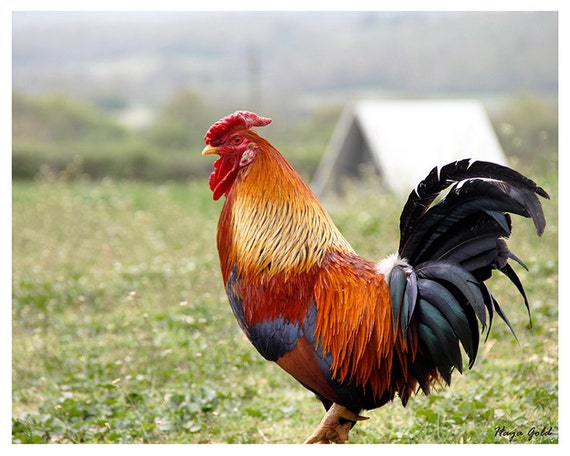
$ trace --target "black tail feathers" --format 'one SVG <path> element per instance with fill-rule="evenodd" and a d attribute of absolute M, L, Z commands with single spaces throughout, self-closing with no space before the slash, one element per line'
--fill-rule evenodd
<path fill-rule="evenodd" d="M 503 310 L 484 283 L 495 269 L 505 274 L 519 290 L 530 313 L 528 301 L 521 282 L 508 260 L 513 260 L 526 267 L 509 249 L 505 240 L 511 235 L 511 213 L 532 219 L 539 235 L 543 233 L 546 223 L 539 197 L 549 198 L 548 194 L 534 182 L 511 168 L 485 162 L 463 160 L 446 165 L 439 170 L 435 167 L 410 195 L 401 215 L 399 256 L 408 264 L 394 267 L 389 278 L 396 324 L 407 330 L 412 320 L 416 321 L 417 338 L 422 355 L 413 360 L 412 369 L 423 390 L 428 393 L 434 367 L 449 384 L 452 368 L 462 369 L 462 358 L 459 347 L 460 342 L 469 358 L 469 367 L 474 363 L 479 343 L 479 325 L 483 329 L 490 327 L 495 312 L 514 331 Z M 449 192 L 434 205 L 436 198 L 451 185 Z"/>
<path fill-rule="evenodd" d="M 403 209 L 400 220 L 400 229 L 401 235 L 399 253 L 410 260 L 417 252 L 417 246 L 424 240 L 435 241 L 440 233 L 445 232 L 445 226 L 450 226 L 452 219 L 429 234 L 431 239 L 423 238 L 438 222 L 451 216 L 463 219 L 468 215 L 487 213 L 492 217 L 497 212 L 510 212 L 527 217 L 531 217 L 540 236 L 543 232 L 546 223 L 539 199 L 536 195 L 549 199 L 549 195 L 534 182 L 511 168 L 487 162 L 474 162 L 467 159 L 445 165 L 441 170 L 433 168 L 426 178 L 411 193 Z M 455 184 L 449 195 L 441 202 L 432 206 L 433 201 L 447 188 Z M 500 216 L 496 223 L 503 229 L 510 231 L 510 220 L 505 224 Z"/>

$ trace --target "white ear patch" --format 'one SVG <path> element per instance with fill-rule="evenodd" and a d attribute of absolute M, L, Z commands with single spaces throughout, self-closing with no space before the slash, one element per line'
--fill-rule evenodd
<path fill-rule="evenodd" d="M 242 167 L 249 165 L 255 158 L 257 154 L 257 148 L 258 148 L 257 144 L 253 143 L 249 143 L 247 149 L 242 155 L 240 159 L 239 166 Z"/>

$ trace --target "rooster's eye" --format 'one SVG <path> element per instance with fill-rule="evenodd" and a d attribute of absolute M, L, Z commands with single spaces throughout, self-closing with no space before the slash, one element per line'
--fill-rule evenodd
<path fill-rule="evenodd" d="M 243 139 L 243 137 L 239 136 L 235 136 L 230 140 L 233 145 L 238 145 L 242 143 Z"/>

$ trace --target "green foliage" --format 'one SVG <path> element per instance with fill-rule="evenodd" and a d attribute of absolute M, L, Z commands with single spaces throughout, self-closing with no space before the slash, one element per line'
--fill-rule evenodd
<path fill-rule="evenodd" d="M 494 119 L 498 136 L 505 153 L 531 163 L 548 162 L 552 161 L 558 150 L 558 108 L 557 103 L 550 103 L 534 94 L 528 93 L 521 93 L 512 98 L 500 115 Z"/>
<path fill-rule="evenodd" d="M 31 179 L 43 173 L 64 174 L 70 178 L 87 177 L 93 179 L 113 178 L 118 179 L 131 179 L 145 181 L 184 180 L 190 178 L 207 176 L 211 171 L 211 165 L 199 155 L 199 150 L 194 153 L 183 151 L 173 151 L 167 154 L 136 140 L 99 145 L 95 150 L 90 144 L 62 145 L 36 144 L 22 141 L 14 143 L 12 161 L 13 177 Z"/>
<path fill-rule="evenodd" d="M 198 95 L 191 91 L 182 91 L 174 95 L 158 115 L 157 119 L 147 134 L 154 145 L 166 149 L 182 149 L 199 151 L 204 147 L 203 137 L 208 128 L 217 118 Z"/>
<path fill-rule="evenodd" d="M 30 179 L 47 170 L 56 174 L 81 165 L 74 177 L 81 176 L 97 179 L 108 177 L 119 179 L 130 179 L 160 181 L 169 179 L 178 180 L 208 175 L 211 165 L 199 155 L 202 145 L 202 135 L 213 116 L 202 117 L 205 111 L 192 95 L 184 93 L 175 98 L 150 132 L 136 134 L 121 127 L 111 115 L 94 107 L 59 96 L 40 98 L 30 98 L 16 93 L 13 97 L 13 130 L 12 177 Z M 184 134 L 185 139 L 175 133 L 176 128 Z"/>
<path fill-rule="evenodd" d="M 314 397 L 274 364 L 262 359 L 241 333 L 229 307 L 222 286 L 215 243 L 216 224 L 221 202 L 213 202 L 206 181 L 153 185 L 104 179 L 97 183 L 82 179 L 73 167 L 63 174 L 44 173 L 34 181 L 13 183 L 12 360 L 12 441 L 18 443 L 299 443 L 318 425 L 324 410 Z M 515 218 L 511 247 L 531 269 L 520 273 L 533 308 L 533 326 L 529 329 L 527 312 L 514 288 L 497 276 L 491 286 L 509 316 L 520 342 L 518 346 L 505 326 L 496 321 L 473 369 L 453 378 L 452 386 L 427 397 L 417 395 L 404 410 L 398 401 L 366 414 L 372 417 L 352 430 L 351 443 L 508 443 L 512 431 L 523 431 L 516 443 L 554 443 L 558 441 L 557 178 L 555 171 L 538 175 L 527 169 L 520 169 L 543 184 L 554 199 L 545 204 L 548 226 L 542 239 L 537 238 L 529 221 Z M 378 193 L 371 183 L 362 183 L 360 188 L 353 187 L 343 200 L 332 199 L 325 202 L 331 214 L 358 252 L 373 258 L 381 257 L 397 248 L 397 226 L 401 202 L 388 195 Z M 528 440 L 529 431 L 553 427 L 553 435 L 537 435 Z M 505 434 L 495 431 L 504 426 Z"/>
<path fill-rule="evenodd" d="M 48 96 L 33 98 L 14 92 L 12 102 L 12 114 L 13 140 L 20 140 L 32 139 L 40 143 L 56 144 L 72 142 L 105 142 L 121 140 L 128 133 L 106 114 L 92 106 L 63 96 Z"/>

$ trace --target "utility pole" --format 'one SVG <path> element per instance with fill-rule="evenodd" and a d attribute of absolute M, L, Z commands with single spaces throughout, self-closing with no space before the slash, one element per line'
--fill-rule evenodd
<path fill-rule="evenodd" d="M 259 111 L 261 111 L 261 81 L 260 74 L 261 70 L 260 65 L 260 54 L 259 49 L 256 45 L 250 44 L 247 49 L 247 67 L 248 74 L 247 78 L 248 88 L 248 109 Z"/>

